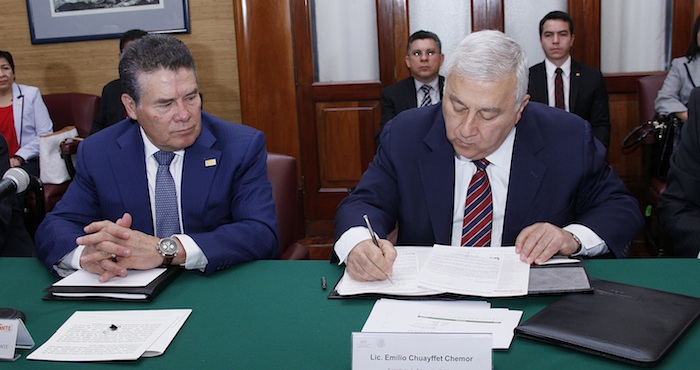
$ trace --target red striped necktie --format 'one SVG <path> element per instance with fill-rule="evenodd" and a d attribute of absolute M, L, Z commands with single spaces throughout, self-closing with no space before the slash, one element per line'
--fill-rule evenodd
<path fill-rule="evenodd" d="M 486 159 L 472 161 L 478 169 L 472 178 L 467 193 L 462 231 L 461 246 L 474 247 L 490 246 L 493 210 L 492 195 L 489 180 L 485 170 L 489 163 Z"/>

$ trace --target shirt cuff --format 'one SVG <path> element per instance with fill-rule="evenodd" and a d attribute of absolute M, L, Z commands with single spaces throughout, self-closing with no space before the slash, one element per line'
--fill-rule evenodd
<path fill-rule="evenodd" d="M 593 231 L 584 225 L 578 224 L 572 224 L 562 228 L 565 230 L 577 236 L 581 242 L 582 246 L 581 250 L 577 253 L 572 254 L 572 257 L 576 257 L 580 256 L 585 257 L 590 257 L 600 255 L 609 252 L 609 249 L 606 243 Z"/>
<path fill-rule="evenodd" d="M 68 253 L 53 266 L 54 271 L 60 276 L 63 277 L 67 276 L 79 269 L 81 269 L 80 264 L 80 258 L 85 247 L 84 245 L 79 245 L 72 251 Z"/>
<path fill-rule="evenodd" d="M 362 226 L 357 226 L 351 228 L 344 232 L 335 244 L 334 249 L 339 259 L 339 265 L 344 263 L 353 248 L 361 242 L 370 238 L 369 229 Z"/>
<path fill-rule="evenodd" d="M 185 269 L 192 270 L 198 269 L 203 272 L 208 264 L 208 259 L 201 249 L 193 239 L 187 235 L 183 234 L 177 234 L 173 236 L 179 240 L 183 247 L 186 253 L 186 260 L 184 265 Z"/>

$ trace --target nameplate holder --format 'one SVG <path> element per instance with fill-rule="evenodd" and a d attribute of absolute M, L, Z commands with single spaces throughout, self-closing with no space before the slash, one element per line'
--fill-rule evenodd
<path fill-rule="evenodd" d="M 15 349 L 29 349 L 33 348 L 35 344 L 22 320 L 20 319 L 0 319 L 0 361 L 16 361 L 20 356 L 19 354 L 15 354 Z"/>
<path fill-rule="evenodd" d="M 352 337 L 352 370 L 417 369 L 492 369 L 492 335 L 481 333 L 375 333 L 353 332 Z"/>

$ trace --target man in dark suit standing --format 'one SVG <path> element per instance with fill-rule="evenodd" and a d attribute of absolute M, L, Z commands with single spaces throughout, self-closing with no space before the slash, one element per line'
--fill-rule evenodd
<path fill-rule="evenodd" d="M 605 161 L 605 147 L 591 134 L 591 126 L 578 116 L 543 104 L 530 102 L 527 95 L 528 69 L 525 53 L 517 43 L 498 31 L 478 31 L 467 36 L 450 56 L 445 67 L 447 77 L 443 101 L 436 105 L 399 114 L 385 127 L 377 153 L 355 190 L 339 204 L 335 218 L 335 251 L 339 260 L 347 264 L 346 270 L 355 280 L 383 280 L 391 273 L 396 251 L 386 235 L 398 225 L 397 244 L 420 246 L 439 244 L 458 246 L 513 246 L 523 262 L 541 264 L 556 254 L 568 256 L 595 256 L 610 252 L 619 258 L 627 256 L 629 244 L 642 227 L 643 221 L 638 203 L 615 172 Z M 378 237 L 380 249 L 374 245 L 362 216 L 367 214 Z"/>
<path fill-rule="evenodd" d="M 665 189 L 659 198 L 658 206 L 660 221 L 666 237 L 670 243 L 672 256 L 700 258 L 700 132 L 700 88 L 696 88 L 691 91 L 688 103 L 688 119 L 683 127 L 680 145 L 675 147 L 672 155 Z"/>
<path fill-rule="evenodd" d="M 185 44 L 170 35 L 156 34 L 143 37 L 124 50 L 119 67 L 124 93 L 120 96 L 129 117 L 85 139 L 79 146 L 75 176 L 63 197 L 46 217 L 36 232 L 37 256 L 55 273 L 62 276 L 80 268 L 99 275 L 102 282 L 116 276 L 125 276 L 128 269 L 146 270 L 161 266 L 176 265 L 208 275 L 242 262 L 277 257 L 279 243 L 272 190 L 267 177 L 265 135 L 252 127 L 225 121 L 201 111 L 201 102 L 194 59 Z"/>
<path fill-rule="evenodd" d="M 610 117 L 608 96 L 601 71 L 572 60 L 570 52 L 574 42 L 574 23 L 567 13 L 559 11 L 551 11 L 540 21 L 539 30 L 541 44 L 546 57 L 545 61 L 531 67 L 528 90 L 532 101 L 544 103 L 576 114 L 588 121 L 592 125 L 593 135 L 597 138 L 608 148 L 610 140 Z"/>
<path fill-rule="evenodd" d="M 109 126 L 126 118 L 126 111 L 124 106 L 121 101 L 121 96 L 122 92 L 120 79 L 115 79 L 106 84 L 103 88 L 100 102 L 100 106 L 92 125 L 90 134 L 97 132 Z M 119 50 L 120 59 L 124 49 L 135 41 L 148 34 L 147 32 L 139 29 L 133 29 L 125 32 L 120 38 Z"/>
<path fill-rule="evenodd" d="M 386 123 L 399 113 L 408 109 L 436 104 L 441 101 L 444 85 L 444 77 L 439 75 L 439 70 L 444 60 L 444 55 L 441 51 L 441 42 L 436 34 L 428 31 L 421 30 L 412 34 L 408 40 L 407 53 L 405 60 L 406 65 L 410 72 L 411 76 L 383 89 L 381 95 L 381 117 L 380 126 L 375 136 L 376 145 L 379 145 L 379 137 Z"/>

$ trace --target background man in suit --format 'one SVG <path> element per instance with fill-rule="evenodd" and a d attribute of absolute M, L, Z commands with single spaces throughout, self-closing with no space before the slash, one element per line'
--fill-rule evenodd
<path fill-rule="evenodd" d="M 531 67 L 528 91 L 532 101 L 544 103 L 554 107 L 561 108 L 578 115 L 589 122 L 592 126 L 594 136 L 598 139 L 608 148 L 610 140 L 610 119 L 608 95 L 601 72 L 594 68 L 582 64 L 571 59 L 570 52 L 574 42 L 574 27 L 572 19 L 566 13 L 559 11 L 554 11 L 547 14 L 540 22 L 539 29 L 541 45 L 546 56 L 546 60 Z M 561 69 L 562 103 L 556 104 L 557 69 Z"/>
<path fill-rule="evenodd" d="M 671 245 L 671 251 L 673 255 L 678 256 L 700 258 L 700 195 L 700 134 L 700 88 L 696 88 L 691 91 L 688 103 L 688 119 L 682 129 L 681 142 L 679 146 L 675 147 L 672 155 L 666 184 L 666 188 L 659 198 L 659 215 L 662 228 Z"/>
<path fill-rule="evenodd" d="M 24 224 L 24 219 L 22 215 L 22 208 L 20 202 L 24 197 L 11 196 L 4 199 L 0 199 L 0 256 L 5 257 L 31 257 L 35 255 L 34 250 L 34 244 Z M 0 178 L 9 170 L 10 164 L 8 144 L 2 135 L 0 135 Z"/>
<path fill-rule="evenodd" d="M 102 92 L 100 106 L 92 125 L 91 134 L 122 120 L 126 117 L 126 111 L 124 106 L 121 101 L 121 96 L 122 92 L 120 79 L 115 79 L 104 86 Z M 133 29 L 125 32 L 120 38 L 119 50 L 120 59 L 124 49 L 133 42 L 148 34 L 147 32 L 139 29 Z"/>
<path fill-rule="evenodd" d="M 444 60 L 444 55 L 441 51 L 441 43 L 437 35 L 428 31 L 421 30 L 412 34 L 408 40 L 407 53 L 404 61 L 410 72 L 411 76 L 383 89 L 381 95 L 381 119 L 379 129 L 375 136 L 376 145 L 379 145 L 379 137 L 386 123 L 400 112 L 412 108 L 436 104 L 441 100 L 444 86 L 444 77 L 439 75 L 439 70 Z"/>
<path fill-rule="evenodd" d="M 187 47 L 173 36 L 158 34 L 143 37 L 124 50 L 119 69 L 124 90 L 122 100 L 129 117 L 87 138 L 79 145 L 76 175 L 62 199 L 37 229 L 37 254 L 47 267 L 60 275 L 78 267 L 100 275 L 103 282 L 115 276 L 125 276 L 128 269 L 147 269 L 172 264 L 209 274 L 238 263 L 258 259 L 273 258 L 277 255 L 279 242 L 271 186 L 267 178 L 265 138 L 262 132 L 243 125 L 227 122 L 201 111 L 201 104 L 194 61 Z M 169 157 L 170 163 L 160 157 Z"/>
<path fill-rule="evenodd" d="M 391 271 L 396 252 L 391 242 L 381 239 L 379 249 L 373 244 L 362 220 L 366 213 L 380 239 L 398 225 L 398 244 L 430 246 L 434 244 L 466 245 L 462 237 L 479 228 L 464 225 L 468 199 L 474 193 L 471 182 L 476 178 L 489 189 L 482 192 L 490 202 L 482 203 L 485 215 L 476 217 L 477 222 L 484 221 L 482 229 L 488 237 L 473 246 L 515 246 L 520 258 L 528 263 L 542 263 L 554 255 L 594 256 L 611 251 L 617 257 L 625 257 L 630 242 L 642 227 L 643 222 L 638 203 L 605 160 L 605 149 L 592 135 L 590 125 L 576 115 L 538 103 L 531 103 L 527 95 L 528 69 L 524 51 L 516 42 L 497 31 L 473 32 L 462 41 L 446 64 L 445 98 L 440 104 L 398 116 L 385 127 L 377 154 L 354 191 L 339 204 L 335 220 L 335 252 L 353 278 L 362 281 L 384 279 Z"/>

